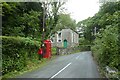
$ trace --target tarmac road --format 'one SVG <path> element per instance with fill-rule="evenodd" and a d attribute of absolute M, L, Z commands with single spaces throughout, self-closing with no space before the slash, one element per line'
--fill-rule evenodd
<path fill-rule="evenodd" d="M 58 78 L 100 78 L 99 71 L 98 73 L 97 66 L 94 61 L 92 55 L 90 51 L 85 51 L 87 52 L 81 52 L 73 54 L 68 55 L 60 56 L 55 59 L 54 59 L 51 61 L 45 66 L 41 68 L 28 73 L 23 74 L 17 77 L 18 78 L 47 78 L 51 79 Z"/>

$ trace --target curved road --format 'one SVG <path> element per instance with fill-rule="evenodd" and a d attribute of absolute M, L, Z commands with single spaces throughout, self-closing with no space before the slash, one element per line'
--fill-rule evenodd
<path fill-rule="evenodd" d="M 93 60 L 92 56 L 90 51 L 85 51 L 87 52 L 83 52 L 67 55 L 57 57 L 59 58 L 54 59 L 47 64 L 47 65 L 41 68 L 31 72 L 23 74 L 23 75 L 16 77 L 19 78 L 47 78 L 51 79 L 56 78 L 100 78 L 99 73 L 97 69 L 97 66 Z"/>

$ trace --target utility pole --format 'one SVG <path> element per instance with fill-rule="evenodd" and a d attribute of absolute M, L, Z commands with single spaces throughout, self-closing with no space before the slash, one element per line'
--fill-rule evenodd
<path fill-rule="evenodd" d="M 43 3 L 43 23 L 42 27 L 43 25 L 42 32 L 42 43 L 43 43 L 45 39 L 45 35 L 46 23 L 46 5 L 44 1 Z"/>

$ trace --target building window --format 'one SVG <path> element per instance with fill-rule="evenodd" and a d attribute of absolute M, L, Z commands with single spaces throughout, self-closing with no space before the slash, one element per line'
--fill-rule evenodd
<path fill-rule="evenodd" d="M 58 41 L 61 42 L 61 40 Z"/>
<path fill-rule="evenodd" d="M 62 42 L 62 34 L 60 30 L 57 35 L 57 42 Z"/>
<path fill-rule="evenodd" d="M 51 40 L 52 44 L 54 41 L 52 37 Z"/>
<path fill-rule="evenodd" d="M 61 38 L 61 33 L 62 32 L 58 33 L 59 38 Z"/>

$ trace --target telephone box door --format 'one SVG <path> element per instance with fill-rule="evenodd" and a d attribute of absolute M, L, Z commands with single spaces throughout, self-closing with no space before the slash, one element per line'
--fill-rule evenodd
<path fill-rule="evenodd" d="M 45 52 L 43 57 L 46 58 L 50 58 L 51 56 L 51 41 L 50 40 L 46 40 L 44 41 L 45 47 L 46 47 Z"/>

